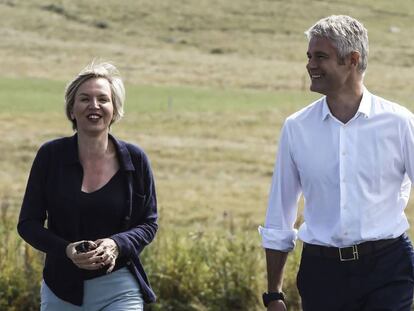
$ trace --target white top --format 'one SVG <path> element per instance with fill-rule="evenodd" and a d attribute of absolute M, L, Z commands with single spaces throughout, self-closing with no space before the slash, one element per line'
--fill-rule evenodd
<path fill-rule="evenodd" d="M 404 210 L 408 201 L 414 174 L 414 116 L 408 109 L 372 94 L 365 89 L 358 111 L 350 121 L 344 124 L 332 115 L 324 97 L 287 118 L 283 127 L 274 171 L 265 223 L 265 227 L 259 227 L 263 247 L 284 251 L 293 250 L 297 236 L 304 242 L 320 245 L 342 247 L 360 243 L 364 241 L 393 238 L 405 232 L 409 226 Z M 297 231 L 294 226 L 297 214 L 297 202 L 302 192 L 304 197 L 304 222 Z"/>

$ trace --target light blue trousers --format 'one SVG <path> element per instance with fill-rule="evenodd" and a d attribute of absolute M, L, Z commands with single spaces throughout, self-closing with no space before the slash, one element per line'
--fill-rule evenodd
<path fill-rule="evenodd" d="M 77 306 L 62 300 L 55 295 L 46 284 L 42 280 L 41 291 L 41 311 L 143 311 L 143 301 L 138 284 L 131 272 L 126 268 L 122 268 L 112 273 L 86 281 L 84 282 L 84 300 L 82 306 Z"/>

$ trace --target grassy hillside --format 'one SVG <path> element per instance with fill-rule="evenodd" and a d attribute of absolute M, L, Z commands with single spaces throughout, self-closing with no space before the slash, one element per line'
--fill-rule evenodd
<path fill-rule="evenodd" d="M 307 42 L 302 32 L 321 17 L 332 14 L 350 14 L 361 20 L 369 30 L 371 51 L 367 85 L 372 89 L 383 93 L 412 91 L 412 87 L 407 84 L 412 75 L 414 43 L 412 39 L 414 20 L 414 2 L 404 0 L 370 0 L 312 1 L 298 0 L 288 1 L 266 0 L 191 0 L 175 1 L 155 0 L 91 1 L 71 0 L 1 0 L 0 5 L 1 22 L 0 27 L 1 41 L 0 56 L 1 76 L 40 77 L 65 81 L 93 58 L 97 57 L 114 61 L 119 64 L 128 81 L 133 84 L 200 85 L 226 88 L 295 89 L 306 89 L 308 83 L 304 69 Z"/>
<path fill-rule="evenodd" d="M 257 216 L 248 222 L 254 220 L 252 228 L 262 221 L 265 206 L 267 190 L 272 170 L 278 129 L 285 115 L 295 109 L 295 102 L 310 101 L 313 97 L 296 92 L 270 92 L 247 90 L 243 91 L 184 87 L 146 87 L 129 85 L 127 89 L 126 117 L 120 123 L 113 126 L 113 132 L 123 138 L 141 145 L 148 153 L 152 161 L 157 179 L 163 219 L 171 224 L 185 224 L 185 228 L 205 225 L 210 222 L 215 226 L 223 220 L 223 213 L 237 219 L 250 218 L 252 212 Z M 0 80 L 0 88 L 7 91 L 0 93 L 0 135 L 5 152 L 0 154 L 0 189 L 13 196 L 15 203 L 20 201 L 29 169 L 36 150 L 42 142 L 60 136 L 71 135 L 70 125 L 63 113 L 62 94 L 64 83 L 42 80 L 8 79 L 4 78 Z"/>
<path fill-rule="evenodd" d="M 249 265 L 256 279 L 245 282 L 258 293 L 265 287 L 264 260 L 256 228 L 263 222 L 279 130 L 285 117 L 319 96 L 307 91 L 309 82 L 304 69 L 307 44 L 303 32 L 318 19 L 329 14 L 350 14 L 361 20 L 369 30 L 371 47 L 366 83 L 371 90 L 414 108 L 412 79 L 414 62 L 414 42 L 411 37 L 414 32 L 414 2 L 404 0 L 327 1 L 229 0 L 191 0 L 175 1 L 157 0 L 91 1 L 0 0 L 0 144 L 0 207 L 8 206 L 8 218 L 0 213 L 0 218 L 7 226 L 0 225 L 0 243 L 6 237 L 16 238 L 11 232 L 23 193 L 28 172 L 35 153 L 41 143 L 47 140 L 72 133 L 63 113 L 63 90 L 66 82 L 94 57 L 113 61 L 119 66 L 127 84 L 126 117 L 113 127 L 113 133 L 121 138 L 142 145 L 151 159 L 157 183 L 162 230 L 147 262 L 162 298 L 184 297 L 183 290 L 175 288 L 170 297 L 164 293 L 172 289 L 160 271 L 175 279 L 176 275 L 187 276 L 180 282 L 191 294 L 193 276 L 199 272 L 189 269 L 189 261 L 200 260 L 205 279 L 201 278 L 199 286 L 211 286 L 203 281 L 213 282 L 208 260 L 216 260 L 219 268 L 232 272 L 225 262 L 238 260 L 234 267 Z M 296 298 L 293 287 L 297 256 L 291 257 L 287 287 L 293 302 Z M 15 257 L 0 256 L 0 267 L 14 263 Z M 11 275 L 23 266 L 16 261 L 16 266 L 8 266 Z M 207 310 L 200 299 L 192 310 Z M 247 236 L 247 241 L 234 239 L 242 230 Z M 407 208 L 410 219 L 414 219 L 414 203 Z M 222 258 L 207 250 L 219 247 Z M 11 292 L 8 278 L 1 278 L 7 290 Z M 8 249 L 0 246 L 0 254 Z M 210 241 L 223 241 L 222 245 Z M 164 248 L 169 250 L 166 258 Z"/>
<path fill-rule="evenodd" d="M 251 305 L 259 306 L 258 294 L 265 287 L 264 260 L 257 228 L 263 221 L 274 158 L 278 130 L 285 116 L 298 107 L 296 103 L 311 100 L 313 95 L 295 91 L 285 92 L 249 90 L 228 90 L 208 88 L 127 85 L 127 113 L 125 119 L 113 126 L 113 133 L 121 138 L 141 145 L 150 157 L 156 178 L 159 203 L 161 231 L 148 254 L 147 265 L 161 299 L 157 310 L 162 310 L 170 301 L 181 304 L 171 310 L 223 310 L 220 305 L 215 309 L 210 303 L 227 299 L 226 305 L 233 305 L 225 310 L 254 310 Z M 10 257 L 0 257 L 0 267 L 6 266 L 8 271 L 22 271 L 22 260 L 14 260 L 18 253 L 25 258 L 27 250 L 15 237 L 15 216 L 20 204 L 31 163 L 40 144 L 47 140 L 71 134 L 70 125 L 64 116 L 61 95 L 65 83 L 39 79 L 1 78 L 0 87 L 3 91 L 0 96 L 0 136 L 3 150 L 0 154 L 0 204 L 8 207 L 8 218 L 0 217 L 0 241 L 4 245 L 13 245 Z M 207 299 L 207 308 L 195 307 L 184 309 L 191 302 L 203 305 L 203 299 Z M 0 278 L 0 291 L 4 280 L 8 290 L 11 286 L 8 279 Z M 229 284 L 216 281 L 224 275 L 228 275 Z M 241 295 L 249 304 L 239 309 Z M 31 286 L 28 292 L 38 298 L 36 289 Z M 296 293 L 290 295 L 291 300 L 297 302 Z M 290 277 L 286 284 L 292 284 L 295 277 Z M 294 292 L 294 286 L 289 286 L 286 290 Z M 174 283 L 169 282 L 170 277 L 178 281 Z M 297 257 L 292 257 L 293 263 L 297 263 Z M 246 297 L 245 288 L 251 293 Z M 0 253 L 8 249 L 0 247 Z M 6 236 L 1 230 L 6 227 Z M 228 295 L 234 289 L 232 296 Z"/>

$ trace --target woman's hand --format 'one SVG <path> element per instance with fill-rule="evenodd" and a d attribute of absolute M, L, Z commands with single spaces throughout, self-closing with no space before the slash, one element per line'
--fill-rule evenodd
<path fill-rule="evenodd" d="M 118 246 L 112 239 L 106 238 L 104 239 L 99 239 L 95 241 L 88 241 L 90 245 L 90 250 L 86 252 L 82 253 L 76 251 L 76 246 L 86 241 L 80 241 L 69 244 L 66 249 L 66 254 L 69 259 L 78 267 L 82 269 L 89 270 L 97 270 L 107 266 L 106 272 L 108 273 L 112 272 L 119 254 Z"/>
<path fill-rule="evenodd" d="M 102 262 L 105 264 L 103 265 L 108 267 L 106 272 L 108 273 L 112 272 L 113 268 L 115 267 L 116 261 L 119 255 L 119 252 L 118 247 L 114 240 L 113 240 L 109 238 L 104 238 L 106 239 L 99 239 L 95 241 L 95 242 L 97 246 L 96 250 L 98 254 L 102 257 Z"/>
<path fill-rule="evenodd" d="M 78 252 L 76 249 L 77 246 L 85 242 L 86 241 L 77 241 L 79 242 L 70 243 L 66 248 L 66 254 L 69 259 L 78 267 L 82 269 L 89 270 L 97 270 L 105 266 L 102 259 L 102 255 L 100 257 L 97 251 L 98 244 L 92 241 L 88 241 L 90 250 L 86 252 Z"/>

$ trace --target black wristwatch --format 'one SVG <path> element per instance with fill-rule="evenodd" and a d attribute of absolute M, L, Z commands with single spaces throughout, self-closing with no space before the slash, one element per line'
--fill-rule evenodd
<path fill-rule="evenodd" d="M 280 300 L 285 301 L 285 298 L 283 292 L 268 292 L 270 293 L 265 292 L 262 296 L 263 300 L 263 303 L 266 308 L 270 302 Z"/>

